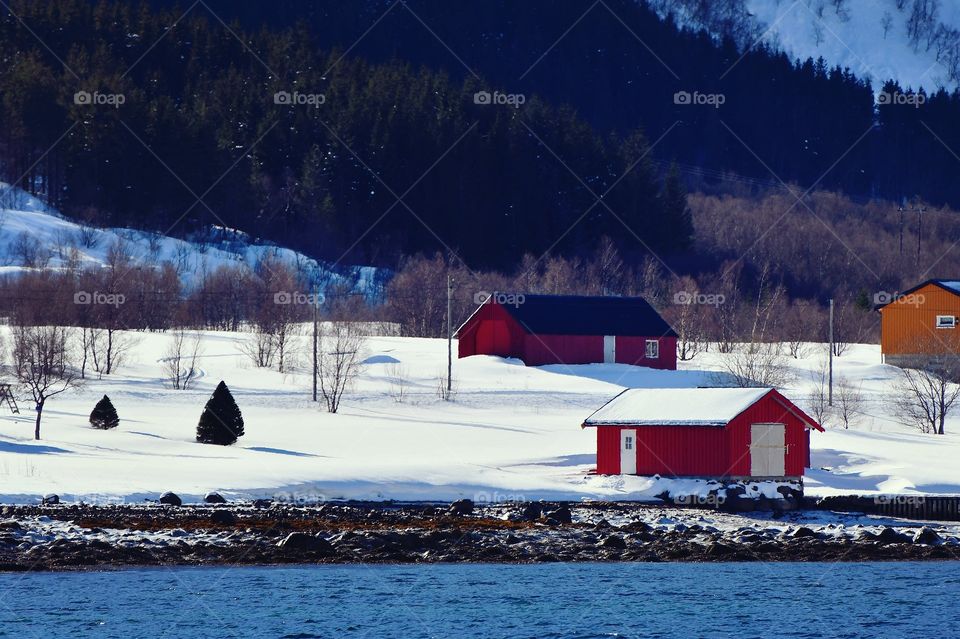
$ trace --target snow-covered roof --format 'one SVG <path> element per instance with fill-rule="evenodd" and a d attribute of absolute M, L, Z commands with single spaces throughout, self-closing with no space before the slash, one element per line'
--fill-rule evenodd
<path fill-rule="evenodd" d="M 595 412 L 584 422 L 584 426 L 607 425 L 689 425 L 724 426 L 773 389 L 766 388 L 644 388 L 626 390 Z"/>
<path fill-rule="evenodd" d="M 951 290 L 956 293 L 960 293 L 960 281 L 954 280 L 936 280 L 940 285 Z"/>

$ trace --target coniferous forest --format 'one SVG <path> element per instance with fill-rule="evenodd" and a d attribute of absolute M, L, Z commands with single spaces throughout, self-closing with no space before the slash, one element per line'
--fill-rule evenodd
<path fill-rule="evenodd" d="M 733 42 L 684 31 L 632 0 L 611 1 L 586 14 L 587 3 L 469 1 L 456 4 L 425 0 L 392 4 L 383 0 L 353 2 L 348 12 L 337 2 L 201 3 L 190 5 L 73 0 L 15 1 L 0 17 L 0 178 L 44 197 L 67 214 L 97 225 L 128 226 L 185 235 L 215 223 L 330 260 L 392 266 L 404 255 L 450 249 L 476 268 L 512 268 L 523 253 L 589 254 L 603 235 L 613 238 L 624 255 L 677 254 L 691 245 L 692 225 L 672 161 L 714 172 L 842 190 L 854 196 L 915 197 L 948 204 L 960 203 L 952 173 L 923 170 L 923 166 L 947 166 L 955 128 L 939 125 L 960 116 L 960 96 L 943 92 L 927 97 L 926 109 L 874 104 L 873 88 L 846 71 L 810 60 L 800 62 L 760 46 L 742 52 Z M 722 106 L 677 104 L 676 92 L 723 93 Z M 556 38 L 582 15 L 582 27 Z M 937 131 L 943 142 L 921 132 L 925 126 Z"/>

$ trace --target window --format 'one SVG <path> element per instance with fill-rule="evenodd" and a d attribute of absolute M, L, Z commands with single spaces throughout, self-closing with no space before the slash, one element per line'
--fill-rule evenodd
<path fill-rule="evenodd" d="M 627 450 L 632 450 L 633 448 L 633 437 L 631 436 L 626 436 L 624 439 L 624 449 Z"/>
<path fill-rule="evenodd" d="M 659 342 L 656 340 L 646 340 L 645 347 L 645 357 L 648 359 L 657 359 L 659 356 Z"/>
<path fill-rule="evenodd" d="M 949 315 L 938 315 L 936 319 L 936 328 L 947 328 L 951 329 L 956 327 L 956 317 Z"/>

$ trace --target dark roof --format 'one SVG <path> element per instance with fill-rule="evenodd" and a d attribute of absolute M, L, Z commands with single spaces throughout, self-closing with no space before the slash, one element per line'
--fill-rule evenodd
<path fill-rule="evenodd" d="M 954 295 L 960 295 L 960 280 L 954 279 L 935 278 L 926 280 L 915 286 L 894 295 L 889 295 L 889 300 L 875 305 L 874 309 L 879 310 L 902 297 L 909 295 L 922 288 L 931 284 L 937 286 Z"/>
<path fill-rule="evenodd" d="M 502 308 L 512 315 L 529 333 L 561 335 L 613 335 L 659 337 L 677 335 L 669 325 L 646 300 L 640 297 L 606 297 L 543 295 L 524 295 L 520 304 L 503 304 Z"/>

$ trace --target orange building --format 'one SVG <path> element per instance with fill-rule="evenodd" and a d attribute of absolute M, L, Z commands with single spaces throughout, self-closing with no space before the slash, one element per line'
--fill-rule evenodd
<path fill-rule="evenodd" d="M 920 358 L 940 357 L 950 355 L 960 355 L 960 327 L 957 322 L 960 317 L 960 280 L 931 279 L 902 293 L 895 294 L 878 306 L 881 317 L 881 352 L 885 362 L 894 365 L 902 365 Z"/>

